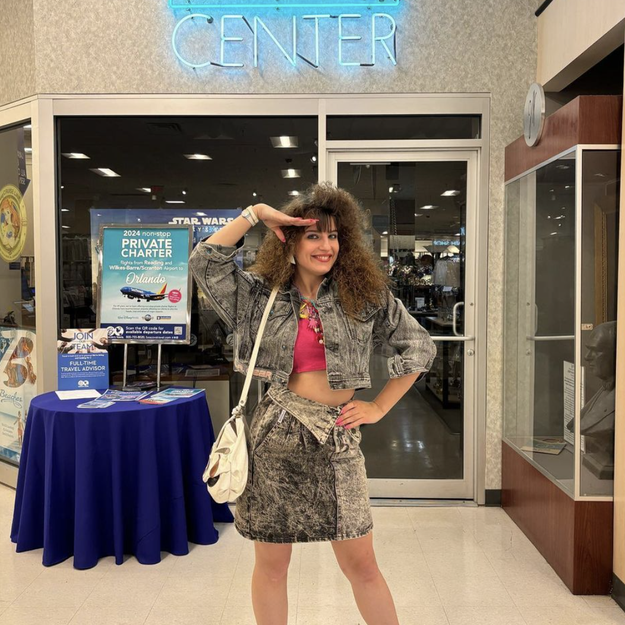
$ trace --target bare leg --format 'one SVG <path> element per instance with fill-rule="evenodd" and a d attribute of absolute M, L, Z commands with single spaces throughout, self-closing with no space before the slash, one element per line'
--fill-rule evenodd
<path fill-rule="evenodd" d="M 339 541 L 332 541 L 332 546 L 341 569 L 351 583 L 354 596 L 359 610 L 367 625 L 398 625 L 398 619 L 393 600 L 387 585 L 377 565 L 373 548 L 373 536 L 371 531 L 368 535 L 355 539 Z"/>
<path fill-rule="evenodd" d="M 275 544 L 255 542 L 255 565 L 252 578 L 252 600 L 255 617 L 258 625 L 287 625 L 288 615 L 287 582 L 288 569 L 291 557 L 292 544 Z"/>

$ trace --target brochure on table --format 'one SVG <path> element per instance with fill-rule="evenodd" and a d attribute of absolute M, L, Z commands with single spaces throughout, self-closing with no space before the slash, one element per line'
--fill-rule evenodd
<path fill-rule="evenodd" d="M 70 329 L 61 331 L 61 339 L 57 341 L 58 357 L 58 390 L 95 389 L 106 389 L 109 384 L 109 365 L 107 348 L 108 342 L 108 330 L 100 328 L 94 329 Z"/>
<path fill-rule="evenodd" d="M 98 326 L 108 329 L 109 341 L 116 342 L 157 344 L 190 343 L 191 276 L 187 265 L 191 249 L 191 230 L 189 226 L 151 225 L 134 228 L 126 226 L 111 225 L 101 227 L 101 266 L 99 278 L 98 313 Z"/>

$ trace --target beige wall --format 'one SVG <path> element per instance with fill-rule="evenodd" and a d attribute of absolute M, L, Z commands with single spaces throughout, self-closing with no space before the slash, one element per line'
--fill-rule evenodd
<path fill-rule="evenodd" d="M 0 5 L 0 104 L 17 100 L 35 93 L 35 66 L 34 43 L 33 0 L 1 0 Z"/>
<path fill-rule="evenodd" d="M 625 390 L 625 386 L 622 382 L 625 378 L 625 227 L 625 184 L 621 183 L 619 242 L 619 273 L 620 277 L 617 308 L 618 312 L 617 321 L 617 367 L 616 380 L 621 381 L 616 387 L 615 440 L 615 474 L 614 497 L 615 510 L 614 519 L 614 573 L 625 583 Z M 625 180 L 625 159 L 621 158 L 621 181 Z M 622 154 L 625 154 L 625 132 L 622 141 Z M 625 130 L 625 106 L 623 116 L 623 127 Z"/>
<path fill-rule="evenodd" d="M 504 147 L 522 133 L 522 114 L 526 92 L 535 78 L 537 37 L 535 11 L 539 0 L 404 0 L 397 19 L 399 25 L 398 46 L 399 64 L 395 69 L 386 63 L 374 68 L 340 68 L 334 61 L 319 71 L 302 65 L 294 69 L 276 54 L 274 62 L 258 69 L 228 70 L 209 68 L 195 72 L 181 65 L 172 53 L 170 39 L 177 20 L 164 0 L 83 0 L 79 3 L 54 0 L 34 0 L 34 25 L 37 60 L 36 93 L 348 93 L 394 93 L 480 92 L 492 95 L 488 276 L 489 292 L 488 326 L 487 423 L 487 489 L 498 489 L 501 483 L 503 272 L 503 247 Z"/>
<path fill-rule="evenodd" d="M 544 85 L 546 91 L 559 91 L 569 84 L 623 43 L 623 34 L 625 30 L 625 0 L 554 0 L 538 18 L 538 58 L 537 81 Z"/>

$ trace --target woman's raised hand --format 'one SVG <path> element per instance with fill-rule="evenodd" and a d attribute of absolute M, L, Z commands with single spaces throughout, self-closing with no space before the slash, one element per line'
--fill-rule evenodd
<path fill-rule="evenodd" d="M 305 219 L 298 217 L 291 217 L 282 212 L 277 210 L 266 204 L 260 204 L 253 205 L 253 209 L 259 219 L 263 221 L 268 228 L 273 231 L 282 242 L 286 242 L 284 234 L 281 228 L 283 226 L 299 226 L 303 227 L 311 225 L 318 221 L 317 219 Z"/>

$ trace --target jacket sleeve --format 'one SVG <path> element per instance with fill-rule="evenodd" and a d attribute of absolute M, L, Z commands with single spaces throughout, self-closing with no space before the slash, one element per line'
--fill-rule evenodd
<path fill-rule="evenodd" d="M 189 265 L 196 282 L 206 296 L 213 308 L 219 316 L 230 328 L 235 329 L 237 322 L 237 317 L 245 313 L 249 300 L 251 288 L 259 278 L 241 269 L 234 260 L 238 249 L 232 246 L 212 245 L 202 241 L 194 249 L 189 259 Z"/>
<path fill-rule="evenodd" d="M 391 292 L 387 290 L 386 303 L 376 315 L 373 328 L 373 337 L 374 343 L 386 343 L 398 353 L 388 359 L 389 378 L 396 378 L 419 372 L 420 373 L 427 372 L 431 367 L 437 352 L 436 346 L 429 334 L 407 310 L 401 300 L 393 296 Z"/>

